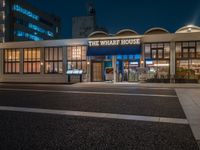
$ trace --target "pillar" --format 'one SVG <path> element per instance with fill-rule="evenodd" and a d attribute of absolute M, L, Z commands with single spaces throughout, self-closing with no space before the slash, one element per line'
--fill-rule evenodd
<path fill-rule="evenodd" d="M 112 59 L 113 73 L 114 78 L 113 79 L 113 83 L 116 83 L 117 81 L 117 68 L 116 63 L 117 57 L 115 56 L 113 56 Z"/>
<path fill-rule="evenodd" d="M 176 72 L 175 73 L 176 69 L 176 58 L 175 57 L 176 53 L 176 49 L 175 42 L 171 42 L 170 45 L 170 83 L 175 83 L 175 74 Z"/>

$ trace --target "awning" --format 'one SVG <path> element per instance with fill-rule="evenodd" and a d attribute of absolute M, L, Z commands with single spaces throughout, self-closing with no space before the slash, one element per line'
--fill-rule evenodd
<path fill-rule="evenodd" d="M 89 47 L 87 52 L 87 56 L 99 56 L 114 55 L 132 55 L 141 54 L 141 45 L 136 45 L 134 46 L 122 46 L 110 47 L 112 46 L 104 47 Z"/>

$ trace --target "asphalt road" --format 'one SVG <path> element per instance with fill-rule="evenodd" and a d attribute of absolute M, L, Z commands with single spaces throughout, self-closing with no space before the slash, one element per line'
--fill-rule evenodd
<path fill-rule="evenodd" d="M 123 85 L 125 86 L 102 86 L 93 84 L 92 86 L 60 85 L 26 85 L 0 84 L 0 106 L 13 108 L 13 110 L 0 110 L 0 149 L 5 150 L 82 150 L 159 150 L 198 150 L 198 146 L 195 140 L 189 125 L 174 122 L 169 120 L 186 120 L 185 114 L 173 89 L 165 88 L 140 88 Z M 78 116 L 75 111 L 100 114 L 105 113 L 115 117 L 115 118 L 103 117 L 99 118 L 96 116 Z M 74 112 L 75 115 L 63 114 L 55 114 L 57 110 Z M 155 118 L 168 118 L 169 122 L 154 121 Z M 29 108 L 40 109 L 45 112 L 29 112 Z M 121 115 L 126 115 L 133 118 L 131 119 L 118 118 Z M 143 120 L 134 120 L 134 116 L 142 116 Z M 17 110 L 17 108 L 26 108 L 26 112 Z M 46 113 L 45 110 L 47 110 L 52 113 Z M 153 121 L 144 120 L 149 118 Z"/>

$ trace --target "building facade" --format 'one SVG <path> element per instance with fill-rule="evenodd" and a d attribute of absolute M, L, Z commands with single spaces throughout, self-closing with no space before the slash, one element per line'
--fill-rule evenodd
<path fill-rule="evenodd" d="M 189 82 L 196 83 L 200 82 L 200 27 L 190 25 L 179 29 L 174 33 L 169 33 L 166 29 L 160 28 L 153 28 L 146 31 L 143 35 L 139 35 L 136 31 L 129 29 L 124 29 L 112 35 L 102 31 L 96 31 L 90 34 L 88 38 L 76 39 L 56 40 L 32 42 L 24 42 L 4 43 L 0 44 L 0 82 L 18 82 L 41 83 L 57 83 L 80 82 L 100 82 L 104 81 L 123 82 L 157 82 L 170 83 L 180 82 L 185 83 Z"/>
<path fill-rule="evenodd" d="M 72 38 L 86 38 L 92 33 L 95 31 L 102 31 L 107 32 L 107 29 L 98 25 L 97 26 L 96 15 L 96 11 L 92 3 L 91 3 L 88 8 L 88 15 L 86 16 L 78 16 L 72 17 Z"/>
<path fill-rule="evenodd" d="M 32 41 L 47 40 L 60 38 L 60 19 L 57 17 L 44 12 L 34 7 L 23 0 L 0 0 L 0 42 L 22 41 Z"/>

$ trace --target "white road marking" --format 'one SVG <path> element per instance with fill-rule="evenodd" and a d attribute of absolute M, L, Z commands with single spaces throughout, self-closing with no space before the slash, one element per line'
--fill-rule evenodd
<path fill-rule="evenodd" d="M 84 117 L 101 118 L 112 119 L 127 120 L 138 121 L 157 122 L 164 123 L 181 124 L 188 124 L 188 122 L 186 119 L 172 118 L 157 117 L 145 116 L 130 115 L 118 114 L 105 113 L 89 112 L 76 111 L 60 110 L 45 109 L 35 108 L 17 107 L 4 106 L 0 106 L 0 111 L 12 111 L 17 112 L 36 113 L 45 114 L 60 115 L 73 116 L 80 117 Z"/>
<path fill-rule="evenodd" d="M 155 97 L 178 97 L 175 95 L 168 95 L 152 94 L 143 94 L 127 93 L 121 93 L 101 92 L 84 91 L 62 91 L 50 90 L 46 90 L 30 89 L 16 89 L 4 88 L 0 88 L 0 91 L 13 91 L 28 92 L 41 92 L 56 93 L 62 93 L 77 94 L 86 94 L 101 95 L 111 95 L 126 96 L 140 96 Z"/>

